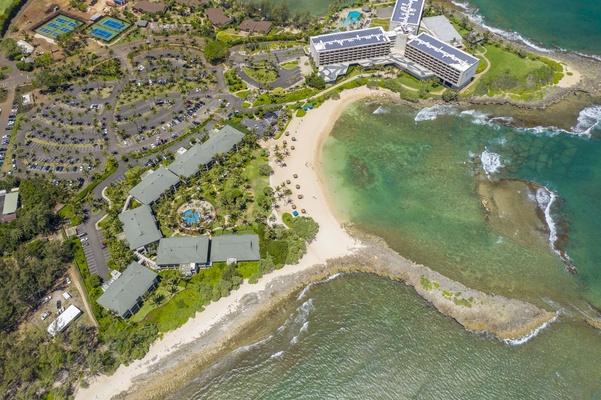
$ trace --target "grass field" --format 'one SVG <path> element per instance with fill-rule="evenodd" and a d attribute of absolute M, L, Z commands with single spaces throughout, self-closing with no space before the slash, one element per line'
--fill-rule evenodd
<path fill-rule="evenodd" d="M 474 85 L 469 89 L 468 93 L 480 95 L 492 95 L 506 92 L 522 96 L 528 92 L 533 93 L 541 88 L 540 81 L 549 82 L 544 78 L 550 75 L 550 83 L 557 79 L 555 75 L 557 66 L 550 60 L 544 62 L 539 59 L 530 56 L 522 57 L 501 47 L 497 47 L 493 45 L 485 45 L 486 52 L 485 55 L 490 62 L 490 69 L 480 78 L 478 83 Z"/>
<path fill-rule="evenodd" d="M 370 27 L 381 27 L 385 30 L 388 30 L 390 22 L 390 20 L 388 19 L 383 19 L 373 18 L 370 23 Z"/>
<path fill-rule="evenodd" d="M 278 77 L 277 71 L 275 69 L 270 63 L 266 62 L 259 62 L 250 67 L 243 67 L 244 71 L 253 79 L 259 82 L 264 83 L 268 83 L 276 80 Z"/>
<path fill-rule="evenodd" d="M 13 1 L 11 0 L 0 0 L 0 14 L 4 13 L 4 12 L 8 6 L 12 4 Z"/>
<path fill-rule="evenodd" d="M 287 70 L 291 70 L 299 64 L 299 60 L 294 60 L 280 64 L 282 68 Z"/>

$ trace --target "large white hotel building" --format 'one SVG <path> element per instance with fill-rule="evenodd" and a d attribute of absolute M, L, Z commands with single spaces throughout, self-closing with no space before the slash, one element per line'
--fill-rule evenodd
<path fill-rule="evenodd" d="M 454 88 L 462 88 L 470 81 L 475 73 L 479 60 L 471 55 L 453 46 L 426 33 L 419 34 L 419 28 L 425 0 L 397 0 L 393 9 L 390 26 L 392 31 L 385 32 L 381 27 L 334 33 L 312 37 L 310 39 L 310 54 L 317 68 L 331 66 L 352 64 L 372 60 L 376 63 L 382 63 L 382 59 L 391 56 L 392 51 L 396 56 L 400 55 L 411 62 L 429 70 L 445 84 Z"/>

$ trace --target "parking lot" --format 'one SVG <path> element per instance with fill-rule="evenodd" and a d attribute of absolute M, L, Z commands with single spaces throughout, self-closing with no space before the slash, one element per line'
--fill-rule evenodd
<path fill-rule="evenodd" d="M 108 277 L 108 269 L 106 263 L 110 258 L 110 254 L 106 245 L 101 231 L 97 231 L 93 226 L 83 225 L 79 225 L 78 230 L 83 248 L 84 253 L 90 274 L 95 274 L 101 276 L 105 281 Z"/>

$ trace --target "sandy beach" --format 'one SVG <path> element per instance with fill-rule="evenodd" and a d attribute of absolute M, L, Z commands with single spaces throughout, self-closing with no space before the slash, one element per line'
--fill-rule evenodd
<path fill-rule="evenodd" d="M 76 400 L 123 398 L 148 399 L 161 398 L 178 387 L 202 367 L 248 338 L 249 327 L 260 322 L 268 314 L 308 284 L 340 272 L 363 271 L 402 280 L 415 288 L 416 292 L 432 304 L 441 312 L 452 317 L 467 329 L 479 331 L 486 330 L 502 339 L 514 339 L 526 336 L 555 318 L 555 312 L 542 310 L 529 303 L 487 294 L 468 288 L 441 275 L 427 267 L 415 264 L 392 251 L 380 239 L 362 237 L 360 233 L 349 234 L 336 217 L 327 196 L 319 166 L 321 146 L 345 107 L 354 101 L 367 98 L 387 99 L 391 92 L 362 87 L 342 92 L 339 100 L 329 100 L 302 118 L 293 117 L 287 129 L 289 135 L 263 143 L 272 150 L 271 164 L 275 172 L 271 175 L 271 185 L 276 186 L 289 180 L 293 194 L 288 199 L 282 198 L 275 212 L 278 221 L 284 212 L 293 212 L 292 204 L 302 214 L 302 210 L 320 224 L 320 228 L 315 240 L 307 247 L 307 253 L 298 264 L 285 267 L 266 275 L 253 285 L 245 283 L 229 296 L 212 303 L 181 327 L 165 334 L 151 345 L 145 357 L 126 366 L 121 365 L 113 375 L 90 378 L 89 387 L 77 389 Z M 285 139 L 290 153 L 279 163 L 274 155 L 275 145 L 281 146 Z M 445 290 L 456 293 L 456 298 L 445 297 Z M 470 298 L 468 306 L 457 305 L 465 300 Z M 424 285 L 424 278 L 433 285 Z"/>
<path fill-rule="evenodd" d="M 280 167 L 272 163 L 275 171 L 271 179 L 272 184 L 294 178 L 291 175 L 298 170 L 299 178 L 295 180 L 301 187 L 304 198 L 299 200 L 294 196 L 298 209 L 304 208 L 310 216 L 319 223 L 320 229 L 316 239 L 308 246 L 307 253 L 297 265 L 285 267 L 263 277 L 258 284 L 252 285 L 245 283 L 229 296 L 212 303 L 177 330 L 166 333 L 163 337 L 152 344 L 149 351 L 143 359 L 134 361 L 128 366 L 121 365 L 113 375 L 92 378 L 89 388 L 80 388 L 76 395 L 76 399 L 108 399 L 130 388 L 138 378 L 147 373 L 151 366 L 172 355 L 175 350 L 198 339 L 214 326 L 223 322 L 224 318 L 239 308 L 243 297 L 248 294 L 264 291 L 269 283 L 283 276 L 296 273 L 317 264 L 323 264 L 329 259 L 347 255 L 359 247 L 359 242 L 352 238 L 341 226 L 332 213 L 316 167 L 319 160 L 319 150 L 323 140 L 342 111 L 349 103 L 374 94 L 372 90 L 364 87 L 343 92 L 339 101 L 328 101 L 305 118 L 294 118 L 289 125 L 289 131 L 297 131 L 295 148 L 286 159 L 286 167 Z M 292 208 L 282 207 L 277 213 L 290 212 Z"/>

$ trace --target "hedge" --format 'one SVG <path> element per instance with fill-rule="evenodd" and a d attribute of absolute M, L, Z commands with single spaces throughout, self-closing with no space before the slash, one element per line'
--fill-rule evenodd
<path fill-rule="evenodd" d="M 20 10 L 27 2 L 27 0 L 13 0 L 13 2 L 5 9 L 4 14 L 0 15 L 0 32 L 1 36 L 4 36 L 10 26 L 12 20 L 17 14 Z"/>

